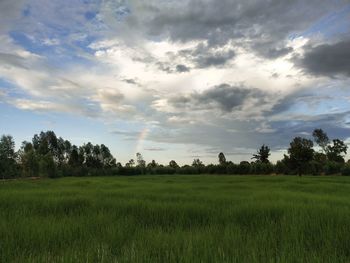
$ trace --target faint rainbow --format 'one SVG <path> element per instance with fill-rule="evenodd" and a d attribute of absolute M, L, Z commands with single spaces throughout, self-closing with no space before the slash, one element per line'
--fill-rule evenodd
<path fill-rule="evenodd" d="M 146 138 L 149 132 L 149 130 L 147 127 L 145 128 L 139 133 L 137 141 L 135 150 L 135 154 L 142 151 L 143 147 L 144 141 Z"/>

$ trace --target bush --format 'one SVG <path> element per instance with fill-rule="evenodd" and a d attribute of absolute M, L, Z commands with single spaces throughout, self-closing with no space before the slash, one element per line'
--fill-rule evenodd
<path fill-rule="evenodd" d="M 20 171 L 19 166 L 14 160 L 8 159 L 4 159 L 0 160 L 0 178 L 3 179 L 7 179 L 14 178 L 20 175 L 21 174 Z"/>
<path fill-rule="evenodd" d="M 200 169 L 199 168 L 187 165 L 186 165 L 182 167 L 178 170 L 179 175 L 180 174 L 198 174 L 200 173 Z"/>
<path fill-rule="evenodd" d="M 237 169 L 237 173 L 240 174 L 244 175 L 246 174 L 250 174 L 251 172 L 251 165 L 250 163 L 246 161 L 243 161 L 238 165 Z"/>
<path fill-rule="evenodd" d="M 341 172 L 344 165 L 340 163 L 332 161 L 328 161 L 325 165 L 324 170 L 325 174 L 328 175 L 332 175 L 339 174 Z"/>
<path fill-rule="evenodd" d="M 274 170 L 274 168 L 272 164 L 270 163 L 265 163 L 257 162 L 252 164 L 251 165 L 251 171 L 253 174 L 262 175 L 272 174 Z"/>
<path fill-rule="evenodd" d="M 130 175 L 128 176 L 135 175 L 141 175 L 142 173 L 141 169 L 140 169 L 137 167 L 120 167 L 119 170 L 119 175 Z"/>
<path fill-rule="evenodd" d="M 346 163 L 342 169 L 341 174 L 342 172 L 342 175 L 346 176 L 350 176 L 350 163 Z"/>
<path fill-rule="evenodd" d="M 321 162 L 313 160 L 309 163 L 308 172 L 309 173 L 313 175 L 321 175 L 323 173 L 324 169 L 323 164 Z"/>
<path fill-rule="evenodd" d="M 168 166 L 164 167 L 165 166 L 157 166 L 157 167 L 150 169 L 150 174 L 160 175 L 165 174 L 174 174 L 176 173 L 176 169 L 173 168 Z"/>
<path fill-rule="evenodd" d="M 276 165 L 274 167 L 275 173 L 278 174 L 283 174 L 288 175 L 293 173 L 288 164 L 288 161 L 285 159 L 277 161 Z"/>
<path fill-rule="evenodd" d="M 210 174 L 216 174 L 220 172 L 218 172 L 219 170 L 218 166 L 220 165 L 218 165 L 210 164 L 206 166 L 205 169 L 205 173 Z M 223 172 L 226 173 L 226 170 Z"/>
<path fill-rule="evenodd" d="M 56 165 L 54 161 L 52 156 L 49 154 L 47 154 L 40 157 L 39 165 L 40 175 L 45 176 L 43 177 L 55 178 L 59 176 L 57 172 Z"/>
<path fill-rule="evenodd" d="M 226 173 L 229 174 L 237 174 L 238 172 L 237 173 L 238 169 L 238 165 L 237 165 L 233 163 L 229 163 L 231 164 L 227 165 L 226 169 Z"/>

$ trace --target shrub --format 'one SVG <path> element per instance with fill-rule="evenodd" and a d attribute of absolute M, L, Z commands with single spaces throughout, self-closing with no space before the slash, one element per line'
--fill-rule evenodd
<path fill-rule="evenodd" d="M 330 175 L 339 174 L 341 172 L 342 168 L 344 165 L 340 163 L 332 161 L 328 161 L 325 165 L 324 167 L 324 171 L 326 175 Z"/>
<path fill-rule="evenodd" d="M 324 169 L 324 167 L 322 163 L 318 161 L 314 160 L 309 163 L 308 172 L 309 173 L 313 175 L 321 175 L 323 173 Z"/>
<path fill-rule="evenodd" d="M 252 164 L 251 165 L 251 173 L 259 175 L 265 175 L 273 173 L 274 169 L 273 165 L 270 163 L 266 163 L 256 162 Z"/>
<path fill-rule="evenodd" d="M 238 166 L 237 169 L 237 173 L 240 174 L 244 175 L 245 174 L 250 174 L 251 172 L 251 165 L 250 163 L 246 161 L 242 161 Z"/>
<path fill-rule="evenodd" d="M 342 172 L 342 175 L 346 176 L 350 176 L 350 163 L 346 163 L 342 169 L 341 174 Z"/>
<path fill-rule="evenodd" d="M 227 165 L 226 169 L 226 173 L 229 174 L 237 174 L 237 165 L 233 163 L 229 163 L 231 164 Z"/>
<path fill-rule="evenodd" d="M 56 169 L 56 165 L 54 161 L 52 156 L 50 154 L 46 154 L 46 155 L 41 156 L 39 163 L 40 174 L 45 177 L 54 178 L 58 177 L 59 176 Z"/>
<path fill-rule="evenodd" d="M 179 175 L 180 174 L 199 174 L 200 172 L 199 168 L 187 165 L 183 166 L 178 170 Z"/>

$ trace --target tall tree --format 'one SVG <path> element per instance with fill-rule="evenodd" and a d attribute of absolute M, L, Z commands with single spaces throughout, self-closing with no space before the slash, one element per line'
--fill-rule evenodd
<path fill-rule="evenodd" d="M 39 163 L 40 174 L 45 177 L 53 178 L 57 177 L 56 166 L 53 156 L 49 153 L 41 157 Z"/>
<path fill-rule="evenodd" d="M 200 167 L 204 167 L 204 166 L 203 162 L 199 159 L 194 159 L 192 163 L 192 166 L 195 167 L 199 168 Z"/>
<path fill-rule="evenodd" d="M 327 146 L 329 143 L 329 138 L 327 134 L 321 129 L 315 129 L 312 134 L 315 142 L 322 149 L 323 153 L 326 153 L 327 151 Z"/>
<path fill-rule="evenodd" d="M 147 168 L 152 169 L 153 169 L 159 166 L 159 164 L 154 160 L 152 160 L 147 166 Z"/>
<path fill-rule="evenodd" d="M 19 152 L 20 152 L 20 163 L 21 161 L 23 175 L 27 177 L 32 177 L 39 176 L 39 159 L 36 153 L 32 143 L 25 141 L 24 141 Z"/>
<path fill-rule="evenodd" d="M 125 165 L 125 166 L 130 168 L 135 166 L 135 162 L 134 159 L 130 159 Z"/>
<path fill-rule="evenodd" d="M 69 156 L 68 164 L 73 167 L 81 166 L 83 164 L 83 160 L 80 158 L 79 154 L 79 150 L 77 146 L 73 145 L 71 151 L 70 155 Z"/>
<path fill-rule="evenodd" d="M 59 165 L 61 165 L 65 163 L 68 163 L 69 161 L 72 150 L 72 146 L 70 142 L 67 140 L 62 139 L 64 138 L 59 137 L 57 141 L 58 146 L 57 147 L 57 160 Z"/>
<path fill-rule="evenodd" d="M 39 176 L 39 159 L 34 150 L 35 149 L 29 149 L 31 150 L 23 151 L 21 154 L 21 162 L 23 173 L 24 176 L 29 177 L 35 177 Z"/>
<path fill-rule="evenodd" d="M 303 170 L 309 163 L 313 158 L 314 153 L 313 146 L 313 142 L 310 140 L 304 138 L 298 137 L 297 137 L 293 139 L 293 140 L 290 144 L 290 146 L 288 150 L 289 156 L 290 154 L 289 159 L 293 169 L 294 167 L 297 171 L 299 176 L 301 176 L 303 172 Z"/>
<path fill-rule="evenodd" d="M 171 160 L 169 163 L 169 167 L 170 167 L 174 169 L 180 168 L 179 167 L 179 166 L 176 162 L 175 160 Z"/>
<path fill-rule="evenodd" d="M 59 140 L 56 136 L 56 134 L 52 131 L 48 131 L 44 132 L 42 131 L 39 135 L 35 134 L 32 140 L 33 147 L 35 151 L 35 153 L 40 162 L 42 167 L 45 167 L 44 163 L 50 163 L 51 159 L 55 162 L 53 163 L 60 165 L 63 161 L 63 149 L 61 149 Z"/>
<path fill-rule="evenodd" d="M 328 160 L 341 163 L 344 163 L 345 161 L 343 156 L 347 153 L 347 149 L 348 147 L 344 142 L 344 141 L 338 139 L 334 139 L 332 143 L 332 145 L 328 145 L 327 148 L 327 156 Z"/>
<path fill-rule="evenodd" d="M 102 162 L 101 150 L 100 145 L 94 145 L 93 148 L 93 168 L 102 168 L 103 165 Z"/>
<path fill-rule="evenodd" d="M 253 155 L 252 159 L 255 159 L 257 163 L 258 162 L 265 163 L 269 163 L 269 159 L 268 159 L 270 155 L 270 148 L 264 144 L 264 145 L 260 146 L 262 147 L 257 151 L 257 153 Z"/>
<path fill-rule="evenodd" d="M 101 161 L 103 165 L 104 168 L 108 168 L 113 167 L 116 165 L 116 161 L 112 154 L 111 153 L 108 147 L 103 144 L 100 147 L 101 159 L 102 157 Z"/>
<path fill-rule="evenodd" d="M 82 147 L 84 158 L 84 164 L 89 168 L 94 168 L 95 166 L 94 152 L 94 147 L 91 142 L 87 142 L 89 143 L 83 145 Z"/>
<path fill-rule="evenodd" d="M 6 177 L 12 177 L 16 175 L 16 159 L 15 144 L 12 136 L 8 135 L 7 136 L 3 135 L 0 140 L 0 175 L 3 179 Z"/>
<path fill-rule="evenodd" d="M 224 154 L 225 153 L 220 152 L 218 156 L 218 158 L 219 164 L 223 166 L 227 164 L 226 158 Z"/>
<path fill-rule="evenodd" d="M 146 163 L 141 154 L 142 153 L 136 153 L 137 166 L 140 168 L 144 169 L 146 167 Z"/>

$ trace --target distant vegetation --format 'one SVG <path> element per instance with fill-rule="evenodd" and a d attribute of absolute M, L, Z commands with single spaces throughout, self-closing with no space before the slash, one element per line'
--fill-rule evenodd
<path fill-rule="evenodd" d="M 347 146 L 342 140 L 336 139 L 330 140 L 325 132 L 317 128 L 313 133 L 314 142 L 310 139 L 297 137 L 292 140 L 288 149 L 288 155 L 273 165 L 269 160 L 270 148 L 264 144 L 253 156 L 251 162 L 245 161 L 236 164 L 226 159 L 224 153 L 218 153 L 218 164 L 205 165 L 201 160 L 195 159 L 191 165 L 179 166 L 174 159 L 167 165 L 158 164 L 155 160 L 147 164 L 140 153 L 136 153 L 136 160 L 132 159 L 124 165 L 116 161 L 106 145 L 94 145 L 89 142 L 81 146 L 72 145 L 69 141 L 57 136 L 53 131 L 42 132 L 34 135 L 31 142 L 24 141 L 16 153 L 14 139 L 9 135 L 3 135 L 0 140 L 0 178 L 7 179 L 21 177 L 48 177 L 53 178 L 71 176 L 131 175 L 148 174 L 237 174 L 241 175 L 250 174 L 283 174 L 290 175 L 297 174 L 328 175 L 337 174 L 350 175 L 350 162 L 345 162 L 344 157 L 347 152 Z M 314 150 L 314 143 L 318 146 L 318 150 Z"/>

